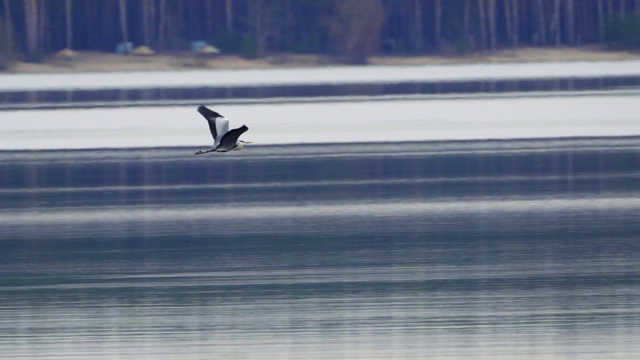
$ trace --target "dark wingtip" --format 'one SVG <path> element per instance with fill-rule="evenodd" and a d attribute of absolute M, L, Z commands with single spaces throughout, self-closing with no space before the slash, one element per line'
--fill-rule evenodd
<path fill-rule="evenodd" d="M 209 119 L 220 117 L 224 117 L 222 115 L 210 109 L 203 105 L 200 105 L 197 109 L 198 112 L 206 118 Z"/>

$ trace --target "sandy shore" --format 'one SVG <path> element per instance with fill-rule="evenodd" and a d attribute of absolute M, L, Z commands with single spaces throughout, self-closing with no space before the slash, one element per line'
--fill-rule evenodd
<path fill-rule="evenodd" d="M 69 59 L 52 56 L 39 63 L 18 62 L 11 72 L 18 73 L 122 72 L 209 69 L 238 69 L 312 67 L 336 65 L 335 61 L 329 57 L 313 55 L 280 54 L 251 60 L 231 55 L 222 55 L 210 57 L 197 56 L 190 53 L 157 54 L 146 56 L 122 55 L 98 52 L 79 52 L 78 56 Z M 492 63 L 563 61 L 602 61 L 625 60 L 640 60 L 640 52 L 612 51 L 597 47 L 580 47 L 578 48 L 523 48 L 515 50 L 505 50 L 489 53 L 481 53 L 464 56 L 375 56 L 370 59 L 370 65 L 414 65 Z"/>

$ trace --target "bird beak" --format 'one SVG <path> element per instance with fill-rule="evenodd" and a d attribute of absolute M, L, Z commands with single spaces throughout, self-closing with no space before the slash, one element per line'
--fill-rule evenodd
<path fill-rule="evenodd" d="M 204 153 L 201 151 L 197 151 L 199 152 L 194 153 L 194 155 L 200 155 Z"/>
<path fill-rule="evenodd" d="M 241 141 L 246 144 L 251 144 L 255 142 L 252 141 Z"/>

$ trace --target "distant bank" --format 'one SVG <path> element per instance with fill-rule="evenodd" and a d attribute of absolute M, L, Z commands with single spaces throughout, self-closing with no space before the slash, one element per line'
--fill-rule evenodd
<path fill-rule="evenodd" d="M 145 56 L 124 55 L 102 52 L 87 52 L 82 51 L 74 58 L 64 59 L 51 56 L 38 63 L 18 62 L 9 73 L 62 73 L 163 71 L 219 69 L 260 69 L 265 68 L 320 67 L 342 65 L 326 55 L 276 54 L 257 59 L 247 59 L 233 55 L 222 55 L 206 57 L 198 56 L 188 53 L 170 53 Z M 597 46 L 579 47 L 527 48 L 509 49 L 484 53 L 478 53 L 462 56 L 374 56 L 370 58 L 369 65 L 425 65 L 527 62 L 594 61 L 640 60 L 640 52 L 613 51 Z"/>

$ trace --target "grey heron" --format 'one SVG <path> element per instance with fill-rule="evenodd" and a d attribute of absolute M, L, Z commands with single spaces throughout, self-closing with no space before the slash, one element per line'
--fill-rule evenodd
<path fill-rule="evenodd" d="M 197 110 L 208 122 L 209 128 L 215 144 L 209 149 L 196 152 L 195 155 L 199 155 L 211 152 L 225 152 L 233 150 L 240 150 L 244 147 L 244 143 L 250 143 L 239 140 L 239 137 L 248 130 L 248 127 L 244 125 L 235 129 L 229 130 L 229 120 L 220 114 L 202 105 L 200 105 Z"/>

